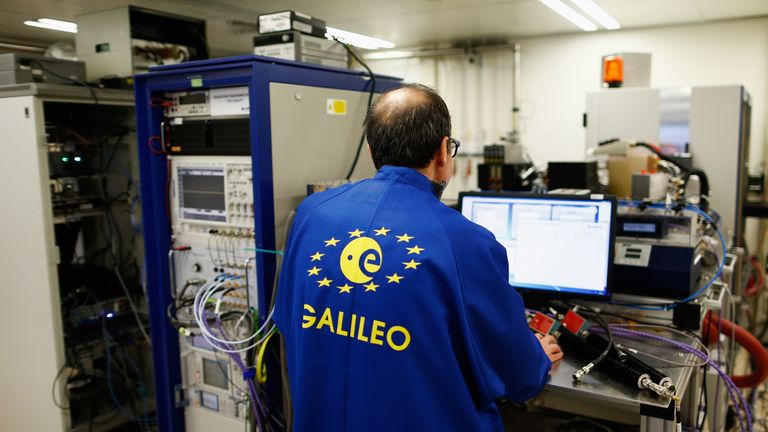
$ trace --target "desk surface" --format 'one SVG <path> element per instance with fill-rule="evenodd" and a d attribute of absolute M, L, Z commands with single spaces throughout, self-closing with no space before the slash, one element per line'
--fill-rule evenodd
<path fill-rule="evenodd" d="M 583 399 L 587 398 L 617 405 L 636 406 L 646 405 L 663 408 L 669 407 L 670 398 L 660 397 L 647 390 L 641 391 L 616 381 L 598 370 L 594 370 L 579 383 L 573 383 L 572 374 L 585 365 L 566 353 L 563 360 L 554 365 L 550 379 L 545 389 L 549 391 L 559 392 Z M 614 341 L 628 347 L 635 348 L 678 363 L 696 364 L 699 360 L 686 353 L 682 353 L 669 345 L 649 340 L 642 340 L 614 337 Z M 678 394 L 682 397 L 688 385 L 693 368 L 689 367 L 676 366 L 639 354 L 635 354 L 638 358 L 670 377 L 675 384 Z M 664 332 L 661 335 L 689 343 L 684 337 Z M 648 331 L 645 327 L 637 330 Z"/>

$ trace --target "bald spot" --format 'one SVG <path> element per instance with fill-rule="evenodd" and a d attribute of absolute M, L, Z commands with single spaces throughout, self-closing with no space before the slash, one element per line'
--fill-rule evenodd
<path fill-rule="evenodd" d="M 400 117 L 403 112 L 414 108 L 419 105 L 428 103 L 429 99 L 425 94 L 417 89 L 407 87 L 394 90 L 383 95 L 376 101 L 373 111 L 374 116 L 380 119 L 384 124 L 388 124 Z"/>

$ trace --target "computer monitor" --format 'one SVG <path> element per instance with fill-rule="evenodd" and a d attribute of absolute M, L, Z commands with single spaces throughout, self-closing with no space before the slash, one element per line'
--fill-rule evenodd
<path fill-rule="evenodd" d="M 579 196 L 480 193 L 461 193 L 459 199 L 460 211 L 465 217 L 489 230 L 506 249 L 509 263 L 509 282 L 512 287 L 563 297 L 581 297 L 606 298 L 610 296 L 610 277 L 614 251 L 616 210 L 617 204 L 615 198 L 601 195 Z"/>

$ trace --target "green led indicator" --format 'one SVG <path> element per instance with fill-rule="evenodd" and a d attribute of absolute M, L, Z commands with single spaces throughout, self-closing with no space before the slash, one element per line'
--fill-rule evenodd
<path fill-rule="evenodd" d="M 61 157 L 62 162 L 67 162 L 69 161 L 69 157 L 63 156 L 65 157 Z"/>

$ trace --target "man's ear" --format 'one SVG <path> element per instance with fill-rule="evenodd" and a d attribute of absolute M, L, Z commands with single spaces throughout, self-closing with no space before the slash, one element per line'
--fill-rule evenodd
<path fill-rule="evenodd" d="M 448 141 L 449 139 L 446 135 L 442 140 L 440 145 L 435 155 L 435 161 L 438 166 L 445 166 L 448 162 L 449 157 L 448 150 L 449 143 Z"/>

